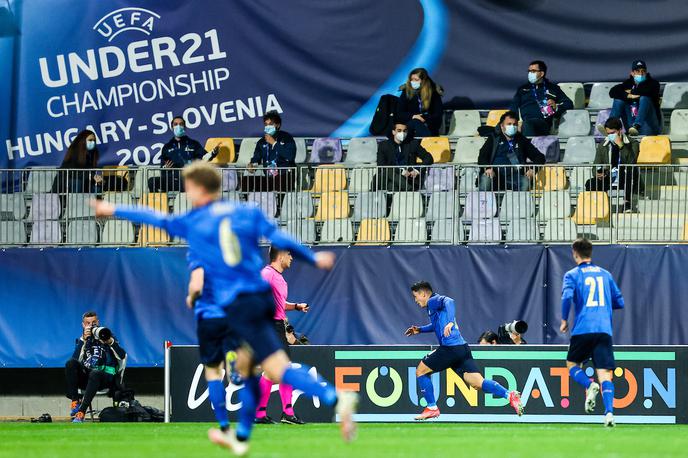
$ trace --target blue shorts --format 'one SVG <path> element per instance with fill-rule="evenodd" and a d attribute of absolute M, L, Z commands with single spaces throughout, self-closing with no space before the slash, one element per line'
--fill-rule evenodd
<path fill-rule="evenodd" d="M 239 342 L 229 329 L 226 318 L 211 318 L 209 319 L 199 319 L 197 322 L 197 336 L 198 338 L 201 362 L 205 365 L 215 365 L 224 361 L 227 352 L 236 350 L 239 346 Z"/>
<path fill-rule="evenodd" d="M 465 373 L 475 373 L 479 372 L 477 365 L 473 359 L 471 351 L 468 344 L 453 346 L 440 346 L 431 352 L 422 359 L 422 362 L 434 372 L 440 372 L 451 367 L 457 374 L 462 375 Z"/>
<path fill-rule="evenodd" d="M 579 364 L 584 363 L 591 359 L 595 368 L 612 370 L 616 367 L 613 350 L 612 336 L 605 333 L 585 333 L 587 334 L 572 335 L 567 356 L 567 361 Z"/>
<path fill-rule="evenodd" d="M 227 322 L 231 332 L 250 348 L 253 354 L 254 363 L 258 364 L 274 353 L 285 348 L 276 333 L 274 320 L 275 306 L 273 297 L 269 289 L 263 292 L 244 294 L 239 295 L 227 308 Z"/>

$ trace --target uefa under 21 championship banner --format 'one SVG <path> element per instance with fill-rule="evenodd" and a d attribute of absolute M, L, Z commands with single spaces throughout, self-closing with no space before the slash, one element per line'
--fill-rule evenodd
<path fill-rule="evenodd" d="M 452 370 L 431 375 L 443 422 L 602 423 L 603 404 L 599 401 L 595 413 L 590 415 L 584 414 L 584 390 L 571 380 L 565 366 L 566 346 L 488 346 L 472 346 L 473 355 L 486 378 L 494 379 L 509 389 L 521 391 L 526 413 L 520 419 L 504 400 L 472 389 Z M 418 361 L 431 350 L 431 346 L 294 346 L 292 350 L 293 360 L 309 365 L 313 376 L 319 375 L 336 384 L 338 388 L 356 391 L 360 396 L 358 422 L 410 422 L 424 408 L 424 400 L 419 400 L 415 371 Z M 619 423 L 675 424 L 688 422 L 688 347 L 668 346 L 620 346 L 615 348 L 617 367 L 614 372 L 615 396 L 615 419 Z M 171 421 L 214 421 L 203 376 L 202 366 L 198 362 L 198 348 L 194 346 L 171 347 L 169 352 Z M 308 422 L 331 422 L 334 418 L 333 409 L 322 406 L 317 399 L 308 399 L 295 390 L 293 403 L 299 416 Z M 243 388 L 229 385 L 227 389 L 227 409 L 235 415 L 240 406 L 237 391 Z M 268 414 L 278 419 L 280 414 L 279 396 L 275 393 L 271 398 Z M 586 365 L 586 374 L 592 376 L 592 368 Z"/>

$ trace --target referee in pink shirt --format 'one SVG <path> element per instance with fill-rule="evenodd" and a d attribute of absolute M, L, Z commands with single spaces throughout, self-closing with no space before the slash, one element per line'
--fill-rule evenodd
<path fill-rule="evenodd" d="M 293 259 L 289 251 L 284 251 L 271 247 L 269 251 L 270 264 L 263 268 L 261 272 L 262 277 L 270 284 L 275 304 L 275 313 L 274 317 L 275 329 L 284 346 L 286 353 L 290 355 L 289 346 L 286 336 L 286 310 L 295 310 L 306 313 L 309 308 L 307 303 L 292 303 L 287 301 L 288 293 L 288 285 L 283 276 L 283 272 L 290 267 Z M 272 381 L 263 376 L 260 382 L 261 396 L 256 413 L 255 422 L 261 424 L 272 424 L 277 423 L 267 415 L 267 407 L 273 384 Z M 278 386 L 283 410 L 281 422 L 288 424 L 305 424 L 299 418 L 295 416 L 292 404 L 292 387 L 283 383 Z"/>

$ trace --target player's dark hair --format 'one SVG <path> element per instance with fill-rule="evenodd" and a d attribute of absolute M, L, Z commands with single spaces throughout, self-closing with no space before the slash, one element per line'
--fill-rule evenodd
<path fill-rule="evenodd" d="M 483 332 L 478 339 L 478 343 L 481 343 L 483 340 L 490 343 L 497 343 L 498 339 L 498 335 L 494 332 L 490 330 L 486 330 L 488 331 Z"/>
<path fill-rule="evenodd" d="M 94 311 L 86 311 L 82 316 L 82 321 L 87 318 L 93 317 L 97 317 L 97 313 Z"/>
<path fill-rule="evenodd" d="M 280 114 L 276 111 L 273 110 L 268 112 L 263 115 L 263 121 L 267 121 L 269 120 L 273 122 L 271 123 L 281 126 L 282 124 L 282 120 Z"/>
<path fill-rule="evenodd" d="M 222 178 L 218 169 L 213 165 L 203 161 L 195 161 L 183 169 L 182 174 L 184 179 L 192 182 L 205 189 L 210 194 L 220 194 Z"/>
<path fill-rule="evenodd" d="M 269 255 L 270 262 L 272 262 L 276 261 L 279 255 L 286 251 L 277 248 L 273 246 L 270 246 L 268 255 Z"/>
<path fill-rule="evenodd" d="M 621 131 L 622 127 L 622 122 L 620 118 L 616 117 L 611 117 L 606 120 L 604 127 L 608 129 L 614 130 Z"/>
<path fill-rule="evenodd" d="M 591 242 L 586 238 L 579 238 L 573 242 L 572 247 L 573 251 L 578 254 L 581 258 L 586 259 L 591 258 L 593 250 L 593 246 Z"/>
<path fill-rule="evenodd" d="M 503 124 L 504 120 L 508 118 L 513 119 L 517 121 L 519 120 L 519 116 L 517 112 L 509 110 L 502 114 L 501 118 L 500 116 L 499 124 Z"/>
<path fill-rule="evenodd" d="M 423 281 L 418 281 L 414 283 L 411 287 L 411 292 L 427 291 L 431 293 L 433 292 L 432 288 L 429 282 L 427 281 L 421 280 Z"/>
<path fill-rule="evenodd" d="M 530 63 L 529 66 L 533 65 L 537 65 L 540 71 L 542 71 L 546 76 L 547 72 L 547 66 L 544 61 L 540 60 L 535 60 Z"/>
<path fill-rule="evenodd" d="M 174 116 L 170 122 L 170 127 L 172 127 L 174 123 L 174 121 L 178 119 L 182 121 L 184 124 L 184 126 L 186 126 L 186 122 L 184 118 L 181 116 Z"/>

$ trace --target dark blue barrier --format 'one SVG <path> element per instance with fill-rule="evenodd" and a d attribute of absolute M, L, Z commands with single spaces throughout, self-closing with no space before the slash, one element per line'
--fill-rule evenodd
<path fill-rule="evenodd" d="M 436 291 L 456 298 L 459 324 L 466 339 L 473 342 L 481 332 L 518 317 L 532 325 L 526 336 L 529 343 L 564 343 L 567 339 L 558 333 L 560 314 L 559 300 L 562 274 L 573 266 L 569 247 L 519 246 L 442 246 L 434 247 L 368 247 L 336 248 L 339 258 L 334 271 L 325 274 L 299 262 L 287 273 L 291 300 L 308 302 L 312 307 L 308 315 L 292 312 L 289 316 L 298 331 L 306 333 L 316 344 L 434 344 L 430 334 L 407 339 L 402 333 L 408 325 L 425 323 L 427 316 L 412 302 L 408 286 L 420 277 L 431 281 Z M 103 323 L 111 326 L 131 356 L 130 364 L 140 366 L 161 365 L 163 340 L 170 340 L 179 345 L 196 343 L 192 313 L 183 304 L 187 274 L 183 248 L 163 249 L 13 249 L 0 252 L 0 365 L 6 367 L 60 366 L 71 353 L 75 338 L 80 334 L 80 316 L 85 310 L 96 309 Z M 599 246 L 594 253 L 597 263 L 613 271 L 626 298 L 627 310 L 615 313 L 615 341 L 620 344 L 684 344 L 688 339 L 688 311 L 681 301 L 688 296 L 688 285 L 681 280 L 688 261 L 688 246 Z"/>

